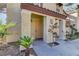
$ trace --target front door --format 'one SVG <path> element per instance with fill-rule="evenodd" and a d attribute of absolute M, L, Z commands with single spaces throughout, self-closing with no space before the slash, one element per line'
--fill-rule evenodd
<path fill-rule="evenodd" d="M 36 39 L 42 39 L 43 37 L 43 17 L 38 15 L 32 14 L 32 20 L 31 18 L 32 25 L 32 29 L 31 27 L 32 33 L 32 37 Z"/>

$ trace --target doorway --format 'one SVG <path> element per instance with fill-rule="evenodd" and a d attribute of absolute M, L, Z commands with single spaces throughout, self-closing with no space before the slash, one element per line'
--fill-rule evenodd
<path fill-rule="evenodd" d="M 43 16 L 35 14 L 32 14 L 31 17 L 31 36 L 36 40 L 43 40 Z"/>

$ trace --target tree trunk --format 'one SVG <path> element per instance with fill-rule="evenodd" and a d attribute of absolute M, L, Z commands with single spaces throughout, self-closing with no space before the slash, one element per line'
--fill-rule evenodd
<path fill-rule="evenodd" d="M 1 46 L 3 42 L 3 38 L 0 38 L 0 44 Z"/>
<path fill-rule="evenodd" d="M 2 37 L 4 38 L 0 38 L 0 44 L 2 45 L 6 44 L 6 37 Z"/>

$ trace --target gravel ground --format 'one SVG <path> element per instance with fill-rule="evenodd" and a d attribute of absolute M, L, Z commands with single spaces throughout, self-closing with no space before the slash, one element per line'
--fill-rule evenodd
<path fill-rule="evenodd" d="M 17 46 L 16 43 L 9 43 L 9 44 L 2 46 L 0 46 L 0 56 L 25 56 L 25 51 L 20 52 L 18 44 Z M 36 56 L 36 55 L 33 49 L 32 48 L 32 52 L 30 56 Z"/>

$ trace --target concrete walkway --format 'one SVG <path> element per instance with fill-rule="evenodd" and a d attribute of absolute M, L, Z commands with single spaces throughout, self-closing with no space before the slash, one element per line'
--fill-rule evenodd
<path fill-rule="evenodd" d="M 33 45 L 33 48 L 37 55 L 40 56 L 79 56 L 79 40 L 75 40 L 71 41 L 58 41 L 60 44 L 59 45 L 50 47 L 49 45 L 42 41 L 35 41 Z"/>

